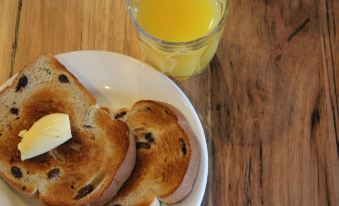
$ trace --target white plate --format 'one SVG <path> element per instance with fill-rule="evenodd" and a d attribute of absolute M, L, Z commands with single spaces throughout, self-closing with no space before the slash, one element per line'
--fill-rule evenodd
<path fill-rule="evenodd" d="M 136 101 L 142 99 L 151 99 L 166 102 L 175 106 L 182 112 L 189 122 L 198 139 L 201 152 L 200 169 L 193 190 L 185 200 L 175 206 L 197 206 L 201 204 L 204 194 L 207 182 L 208 168 L 207 146 L 203 129 L 197 114 L 189 100 L 176 84 L 164 75 L 143 63 L 130 57 L 114 53 L 93 51 L 82 51 L 62 54 L 56 56 L 96 97 L 100 105 L 108 107 L 114 110 L 123 107 L 130 107 Z M 36 206 L 40 205 L 37 200 L 33 200 L 25 198 L 12 191 L 4 182 L 0 180 L 0 206 Z"/>

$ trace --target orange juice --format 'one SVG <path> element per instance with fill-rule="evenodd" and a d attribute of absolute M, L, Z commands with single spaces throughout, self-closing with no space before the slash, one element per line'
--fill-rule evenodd
<path fill-rule="evenodd" d="M 142 48 L 146 57 L 146 61 L 154 66 L 163 73 L 178 79 L 185 79 L 204 70 L 212 59 L 217 49 L 218 45 L 223 29 L 223 22 L 228 0 L 128 0 L 129 4 L 129 11 L 133 21 L 137 28 L 140 35 Z"/>
<path fill-rule="evenodd" d="M 145 31 L 162 40 L 170 42 L 185 42 L 197 39 L 207 34 L 219 21 L 221 13 L 218 1 L 214 0 L 140 0 L 136 17 L 139 24 Z"/>

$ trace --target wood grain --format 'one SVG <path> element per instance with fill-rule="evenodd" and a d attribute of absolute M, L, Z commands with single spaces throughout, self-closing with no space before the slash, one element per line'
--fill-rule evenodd
<path fill-rule="evenodd" d="M 207 72 L 182 82 L 177 82 L 193 103 L 205 128 L 209 151 L 209 179 L 203 205 L 213 206 L 228 205 L 338 205 L 339 197 L 339 37 L 339 2 L 331 0 L 253 0 L 249 1 L 233 0 L 230 4 L 229 14 L 220 47 Z M 125 0 L 0 0 L 0 82 L 4 81 L 42 53 L 59 53 L 78 50 L 107 50 L 126 54 L 143 60 L 143 56 L 138 46 L 138 39 L 127 14 Z"/>
<path fill-rule="evenodd" d="M 339 191 L 338 136 L 335 122 L 338 117 L 333 90 L 334 82 L 334 66 L 327 64 L 327 58 L 332 56 L 328 33 L 334 24 L 327 24 L 328 8 L 322 7 L 329 2 L 293 1 L 254 1 L 247 3 L 233 1 L 228 22 L 230 26 L 226 29 L 221 48 L 212 65 L 211 74 L 211 90 L 212 126 L 213 162 L 219 164 L 214 167 L 211 191 L 216 191 L 209 205 L 336 205 L 339 200 Z"/>
<path fill-rule="evenodd" d="M 18 47 L 16 51 L 16 59 L 13 71 L 14 73 L 23 68 L 23 66 L 32 61 L 38 56 L 44 53 L 58 54 L 71 51 L 84 50 L 107 50 L 127 54 L 134 57 L 142 57 L 137 43 L 138 41 L 128 17 L 125 2 L 121 0 L 99 1 L 85 0 L 81 1 L 77 0 L 63 0 L 59 1 L 53 0 L 35 0 L 27 1 L 23 0 L 18 37 Z"/>

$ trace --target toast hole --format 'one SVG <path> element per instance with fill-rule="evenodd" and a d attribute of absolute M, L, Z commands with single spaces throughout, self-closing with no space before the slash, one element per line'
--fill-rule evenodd
<path fill-rule="evenodd" d="M 145 139 L 150 143 L 154 143 L 155 141 L 154 137 L 153 137 L 152 133 L 146 133 L 145 135 Z"/>
<path fill-rule="evenodd" d="M 21 76 L 16 87 L 16 92 L 21 91 L 22 88 L 26 87 L 28 83 L 28 79 L 27 76 L 23 75 L 24 76 Z"/>
<path fill-rule="evenodd" d="M 61 74 L 61 76 L 60 74 L 58 78 L 59 82 L 64 83 L 69 83 L 69 80 L 67 76 L 63 74 Z"/>
<path fill-rule="evenodd" d="M 19 109 L 14 107 L 10 109 L 10 113 L 14 115 L 18 115 L 19 113 Z"/>
<path fill-rule="evenodd" d="M 14 167 L 11 167 L 11 174 L 16 178 L 22 178 L 22 176 L 23 176 L 20 168 L 16 166 L 12 166 Z"/>
<path fill-rule="evenodd" d="M 121 111 L 123 112 L 120 112 L 116 114 L 115 114 L 114 118 L 117 119 L 123 118 L 127 113 L 126 111 Z"/>
<path fill-rule="evenodd" d="M 180 141 L 181 146 L 181 150 L 184 156 L 186 156 L 187 152 L 187 150 L 185 142 L 184 141 L 182 137 L 179 141 Z"/>
<path fill-rule="evenodd" d="M 170 112 L 167 110 L 164 111 L 169 115 L 170 115 Z"/>
<path fill-rule="evenodd" d="M 151 145 L 149 143 L 143 142 L 136 142 L 136 149 L 147 149 L 147 150 L 151 148 Z"/>
<path fill-rule="evenodd" d="M 147 107 L 146 106 L 145 111 L 151 111 L 153 110 L 149 107 Z"/>
<path fill-rule="evenodd" d="M 86 196 L 91 193 L 94 189 L 94 188 L 91 184 L 89 185 L 88 185 L 79 190 L 78 194 L 76 194 L 78 195 L 73 198 L 76 200 L 78 200 Z"/>
<path fill-rule="evenodd" d="M 74 185 L 71 185 L 71 189 L 75 189 Z"/>
<path fill-rule="evenodd" d="M 24 187 L 23 185 L 22 190 L 24 190 L 25 192 L 26 188 L 25 185 Z"/>
<path fill-rule="evenodd" d="M 55 180 L 59 177 L 60 171 L 60 169 L 59 168 L 55 168 L 51 170 L 50 170 L 47 175 L 48 176 L 48 180 Z"/>

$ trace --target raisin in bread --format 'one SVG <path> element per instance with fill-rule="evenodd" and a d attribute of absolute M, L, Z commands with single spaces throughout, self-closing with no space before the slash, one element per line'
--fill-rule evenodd
<path fill-rule="evenodd" d="M 152 101 L 139 101 L 133 105 L 130 111 L 122 110 L 115 114 L 115 118 L 120 118 L 127 122 L 128 125 L 133 132 L 136 141 L 137 155 L 136 166 L 131 176 L 123 186 L 116 196 L 110 201 L 108 205 L 113 206 L 149 206 L 157 199 L 169 204 L 177 203 L 184 199 L 191 191 L 197 175 L 200 157 L 197 140 L 184 117 L 178 110 L 168 104 Z"/>
<path fill-rule="evenodd" d="M 0 176 L 10 185 L 17 190 L 37 197 L 46 205 L 57 206 L 102 205 L 112 198 L 131 173 L 135 162 L 135 143 L 127 125 L 123 121 L 112 120 L 110 114 L 96 106 L 96 100 L 65 67 L 58 62 L 53 56 L 42 56 L 33 64 L 28 66 L 14 78 L 9 85 L 5 85 L 0 92 Z M 40 118 L 51 113 L 65 113 L 70 115 L 72 134 L 73 138 L 62 145 L 49 152 L 25 161 L 21 161 L 20 152 L 17 148 L 20 139 L 18 135 L 21 130 L 28 129 Z"/>

